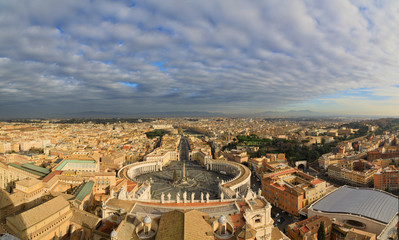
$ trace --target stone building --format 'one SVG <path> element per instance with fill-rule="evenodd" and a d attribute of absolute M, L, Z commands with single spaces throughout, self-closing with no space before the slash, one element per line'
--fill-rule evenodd
<path fill-rule="evenodd" d="M 293 168 L 288 167 L 275 172 L 264 174 L 262 177 L 262 192 L 267 201 L 293 215 L 298 215 L 298 211 L 307 205 L 315 201 L 325 195 L 326 189 L 326 182 L 316 177 L 311 176 Z"/>
<path fill-rule="evenodd" d="M 395 168 L 393 166 L 380 170 L 374 174 L 374 188 L 384 190 L 390 190 L 388 191 L 394 190 L 398 190 L 399 188 L 399 168 Z"/>
<path fill-rule="evenodd" d="M 330 239 L 332 228 L 332 223 L 330 219 L 326 217 L 320 216 L 314 216 L 312 217 L 302 221 L 293 223 L 288 226 L 287 229 L 287 235 L 290 239 L 295 240 L 317 239 L 317 235 L 321 222 L 323 222 L 325 230 L 326 235 L 326 239 Z"/>
<path fill-rule="evenodd" d="M 72 217 L 72 213 L 69 202 L 65 200 L 62 196 L 59 196 L 31 209 L 14 216 L 10 216 L 6 218 L 6 228 L 8 232 L 22 240 L 26 240 L 37 239 L 44 240 L 58 238 L 63 236 L 68 232 L 70 224 L 70 220 Z"/>
<path fill-rule="evenodd" d="M 43 194 L 44 192 L 41 180 L 27 178 L 23 180 L 18 181 L 14 184 L 16 185 L 15 192 L 11 193 L 11 194 L 0 188 L 0 221 L 2 221 L 8 216 L 18 214 L 26 210 L 38 205 L 43 202 Z"/>
<path fill-rule="evenodd" d="M 373 184 L 374 174 L 378 171 L 379 167 L 367 161 L 363 160 L 347 161 L 346 160 L 329 166 L 328 169 L 328 176 L 333 179 L 335 179 L 359 186 L 370 186 Z"/>
<path fill-rule="evenodd" d="M 252 239 L 267 240 L 281 239 L 288 240 L 288 238 L 277 229 L 273 227 L 273 220 L 271 217 L 271 206 L 263 197 L 253 194 L 242 199 L 206 202 L 170 203 L 165 204 L 152 202 L 135 202 L 134 204 L 127 200 L 113 199 L 107 200 L 103 205 L 103 220 L 108 219 L 119 225 L 112 234 L 113 239 L 124 239 L 187 240 L 214 240 L 228 239 L 233 240 L 248 240 Z"/>
<path fill-rule="evenodd" d="M 10 192 L 14 186 L 15 188 L 15 182 L 21 180 L 28 178 L 35 179 L 41 179 L 50 173 L 50 169 L 43 168 L 30 163 L 16 164 L 18 163 L 7 163 L 0 161 L 0 188 L 5 189 Z"/>

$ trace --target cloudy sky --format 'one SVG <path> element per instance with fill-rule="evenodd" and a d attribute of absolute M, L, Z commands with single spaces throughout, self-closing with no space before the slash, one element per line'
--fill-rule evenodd
<path fill-rule="evenodd" d="M 84 0 L 0 0 L 0 116 L 38 117 L 89 111 L 127 113 L 177 111 L 202 111 L 236 113 L 249 113 L 276 110 L 307 109 L 326 113 L 392 115 L 399 115 L 399 1 L 297 0 L 237 1 L 233 0 L 197 1 L 165 0 L 120 1 Z"/>

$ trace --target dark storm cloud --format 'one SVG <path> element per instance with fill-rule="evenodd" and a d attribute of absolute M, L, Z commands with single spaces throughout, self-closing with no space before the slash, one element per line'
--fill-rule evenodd
<path fill-rule="evenodd" d="M 353 1 L 202 1 L 97 1 L 12 1 L 0 0 L 0 109 L 3 113 L 34 112 L 45 114 L 93 110 L 127 112 L 148 111 L 195 110 L 222 111 L 226 109 L 260 111 L 308 100 L 347 89 L 397 84 L 399 40 L 399 14 L 399 4 L 395 1 L 385 1 L 375 6 L 375 2 Z"/>

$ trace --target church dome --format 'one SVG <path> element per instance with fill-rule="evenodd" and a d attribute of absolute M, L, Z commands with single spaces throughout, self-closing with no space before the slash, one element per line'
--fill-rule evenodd
<path fill-rule="evenodd" d="M 152 221 L 150 217 L 148 216 L 146 216 L 143 220 L 144 223 L 147 224 L 151 223 Z"/>
<path fill-rule="evenodd" d="M 223 215 L 221 215 L 218 220 L 219 224 L 225 224 L 227 221 L 226 217 Z"/>
<path fill-rule="evenodd" d="M 115 229 L 111 232 L 111 236 L 110 234 L 111 238 L 116 238 L 117 236 L 117 231 L 116 233 Z"/>

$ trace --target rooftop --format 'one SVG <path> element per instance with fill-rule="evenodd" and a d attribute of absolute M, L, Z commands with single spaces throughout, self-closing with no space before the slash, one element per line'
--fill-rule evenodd
<path fill-rule="evenodd" d="M 375 239 L 375 234 L 363 231 L 353 228 L 351 229 L 350 229 L 345 239 L 350 240 L 366 240 Z"/>
<path fill-rule="evenodd" d="M 318 201 L 311 206 L 312 210 L 333 213 L 342 213 L 358 215 L 378 221 L 386 224 L 391 221 L 391 220 L 399 210 L 398 207 L 399 200 L 396 196 L 380 191 L 366 188 L 362 189 L 343 186 Z"/>
<path fill-rule="evenodd" d="M 28 228 L 32 226 L 41 222 L 47 218 L 55 214 L 59 211 L 65 208 L 69 208 L 69 204 L 63 197 L 59 196 L 40 205 L 15 216 L 7 217 L 7 221 L 9 221 L 21 231 L 23 231 Z"/>
<path fill-rule="evenodd" d="M 214 239 L 213 231 L 211 226 L 206 222 L 205 217 L 208 215 L 196 210 L 180 211 L 182 210 L 175 210 L 162 214 L 159 224 L 158 232 L 155 239 L 166 240 L 170 239 L 171 240 L 183 239 L 190 240 L 195 240 L 199 239 L 204 240 L 209 240 Z"/>
<path fill-rule="evenodd" d="M 95 183 L 91 181 L 83 184 L 78 191 L 75 198 L 76 200 L 83 201 L 83 200 L 87 195 L 91 193 L 94 184 Z"/>
<path fill-rule="evenodd" d="M 72 208 L 73 215 L 70 221 L 81 226 L 84 226 L 90 229 L 94 229 L 101 220 L 102 219 L 97 216 L 88 212 L 74 208 Z"/>
<path fill-rule="evenodd" d="M 42 181 L 35 179 L 30 178 L 26 178 L 26 179 L 18 181 L 15 183 L 17 184 L 28 188 L 38 184 L 42 183 Z"/>
<path fill-rule="evenodd" d="M 45 177 L 42 181 L 45 182 L 49 182 L 55 175 L 59 175 L 63 172 L 61 171 L 57 170 L 50 173 L 50 174 Z"/>
<path fill-rule="evenodd" d="M 39 176 L 44 177 L 48 174 L 42 172 L 45 170 L 41 171 L 36 171 L 39 169 L 33 169 L 35 168 L 31 167 L 32 164 L 27 165 L 25 164 L 19 165 L 15 163 L 9 163 L 8 165 L 22 170 Z M 40 168 L 42 167 L 37 167 L 37 166 L 35 167 Z"/>
<path fill-rule="evenodd" d="M 93 160 L 76 160 L 66 159 L 60 163 L 55 169 L 56 170 L 62 170 L 67 163 L 95 163 L 95 161 Z"/>
<path fill-rule="evenodd" d="M 26 164 L 22 164 L 21 166 L 28 169 L 38 172 L 42 173 L 46 175 L 50 173 L 51 171 L 49 169 L 37 166 L 33 164 L 29 163 L 24 163 Z"/>

